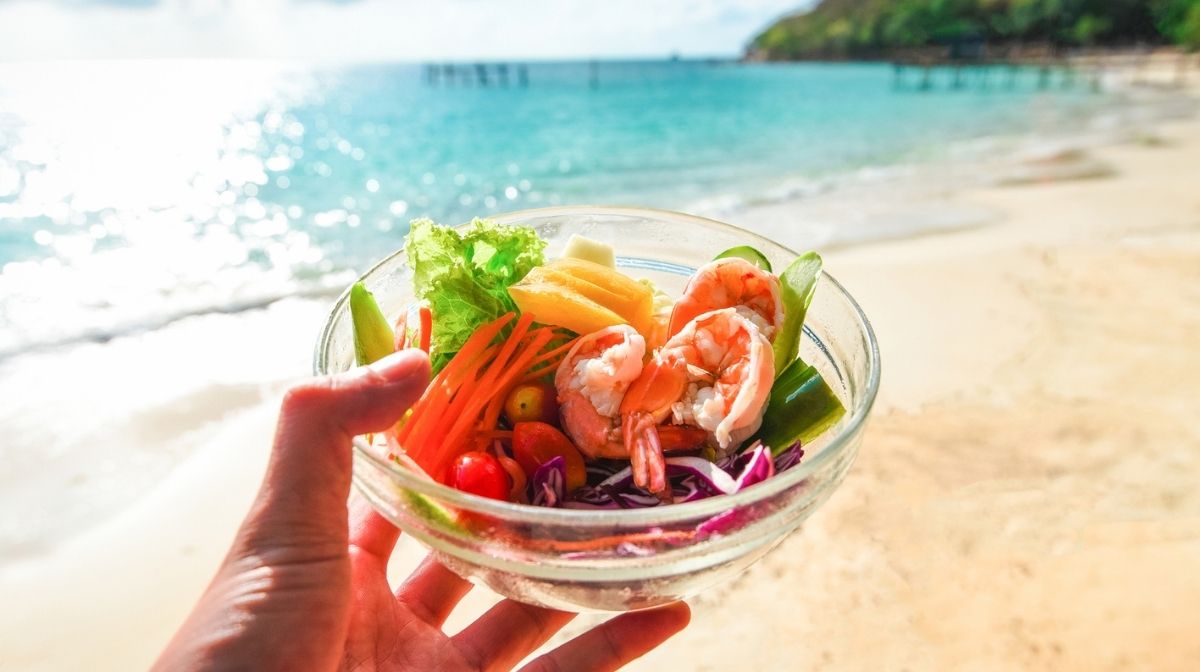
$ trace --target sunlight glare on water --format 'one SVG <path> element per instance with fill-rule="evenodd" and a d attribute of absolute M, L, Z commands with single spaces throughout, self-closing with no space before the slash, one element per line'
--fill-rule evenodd
<path fill-rule="evenodd" d="M 3 66 L 0 93 L 0 222 L 5 222 L 0 261 L 0 310 L 8 327 L 0 333 L 0 353 L 88 333 L 102 335 L 196 311 L 228 307 L 231 302 L 260 302 L 290 291 L 298 266 L 319 265 L 322 255 L 303 233 L 290 230 L 282 207 L 268 208 L 253 196 L 269 179 L 266 163 L 293 149 L 285 143 L 264 153 L 264 144 L 275 136 L 299 140 L 305 131 L 285 110 L 304 97 L 310 82 L 296 70 L 268 63 L 140 62 L 52 63 Z M 19 224 L 37 229 L 25 242 L 18 239 Z"/>
<path fill-rule="evenodd" d="M 597 86 L 589 62 L 529 63 L 525 78 L 477 81 L 478 67 L 389 63 L 310 67 L 247 61 L 102 61 L 0 64 L 0 358 L 40 346 L 106 338 L 209 311 L 238 311 L 295 293 L 330 294 L 401 244 L 410 218 L 428 216 L 451 225 L 498 212 L 566 203 L 621 203 L 681 209 L 735 222 L 742 207 L 830 192 L 846 182 L 874 180 L 955 150 L 955 142 L 975 142 L 974 154 L 995 152 L 998 134 L 1077 128 L 1106 98 L 1080 90 L 1039 91 L 1030 72 L 1012 87 L 919 93 L 894 90 L 886 64 L 761 65 L 714 61 L 626 61 L 597 64 Z M 837 222 L 808 222 L 824 231 L 838 230 Z"/>

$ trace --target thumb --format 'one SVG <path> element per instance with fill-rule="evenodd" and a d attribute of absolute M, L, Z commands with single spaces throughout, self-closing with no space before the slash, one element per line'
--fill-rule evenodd
<path fill-rule="evenodd" d="M 261 540 L 290 545 L 293 541 L 346 543 L 347 529 L 346 501 L 351 480 L 351 440 L 355 435 L 384 430 L 397 422 L 422 393 L 429 381 L 430 369 L 426 353 L 410 348 L 340 375 L 316 379 L 291 389 L 284 398 L 267 472 L 248 523 L 264 534 Z"/>

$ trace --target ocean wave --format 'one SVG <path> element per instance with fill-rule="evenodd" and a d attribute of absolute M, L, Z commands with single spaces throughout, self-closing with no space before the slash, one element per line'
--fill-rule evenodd
<path fill-rule="evenodd" d="M 788 231 L 791 237 L 814 247 L 835 247 L 984 226 L 996 219 L 995 212 L 947 201 L 948 196 L 965 189 L 1026 183 L 1098 178 L 1110 174 L 1110 168 L 1093 159 L 1088 151 L 1119 142 L 1153 142 L 1151 129 L 1160 122 L 1194 116 L 1196 99 L 1186 92 L 1121 87 L 1106 104 L 1089 109 L 1073 126 L 1031 131 L 984 134 L 947 143 L 937 151 L 888 163 L 870 164 L 819 175 L 793 174 L 737 192 L 718 193 L 685 204 L 685 211 L 763 231 Z"/>
<path fill-rule="evenodd" d="M 174 487 L 176 475 L 189 473 L 187 464 L 213 450 L 231 450 L 231 464 L 244 464 L 251 474 L 266 456 L 280 393 L 310 371 L 312 345 L 328 308 L 328 299 L 309 300 L 286 299 L 239 314 L 213 314 L 180 320 L 161 328 L 101 344 L 81 343 L 0 360 L 0 426 L 6 431 L 0 449 L 0 556 L 7 560 L 35 562 L 70 539 L 115 517 L 158 487 Z M 223 482 L 237 474 L 212 474 Z"/>
<path fill-rule="evenodd" d="M 194 292 L 189 296 L 177 288 L 173 296 L 153 305 L 87 305 L 65 301 L 46 303 L 44 297 L 8 293 L 0 304 L 0 315 L 26 312 L 13 307 L 18 303 L 36 303 L 38 312 L 46 316 L 69 315 L 73 319 L 35 319 L 22 315 L 8 322 L 6 330 L 0 331 L 0 361 L 25 353 L 90 342 L 106 342 L 113 339 L 159 329 L 188 318 L 219 314 L 233 314 L 262 309 L 284 299 L 309 298 L 333 300 L 357 277 L 353 271 L 342 271 L 305 282 L 293 281 L 271 288 L 255 287 L 213 297 L 202 291 Z"/>
<path fill-rule="evenodd" d="M 252 310 L 294 295 L 330 297 L 351 281 L 355 272 L 400 246 L 407 219 L 425 214 L 451 223 L 490 213 L 564 202 L 626 202 L 681 209 L 823 247 L 986 224 L 992 214 L 944 205 L 945 195 L 967 187 L 1102 173 L 1104 167 L 1062 160 L 1074 151 L 1128 136 L 1140 126 L 1189 107 L 1170 93 L 1137 91 L 1104 97 L 1069 93 L 901 94 L 890 91 L 886 67 L 674 71 L 665 66 L 663 81 L 616 80 L 598 91 L 562 87 L 525 92 L 431 89 L 420 82 L 418 68 L 384 67 L 282 76 L 275 70 L 187 63 L 184 81 L 143 110 L 131 110 L 128 101 L 144 93 L 145 77 L 173 70 L 171 65 L 5 65 L 0 95 L 0 272 L 0 357 L 163 327 L 191 316 Z M 481 103 L 493 97 L 513 109 L 506 116 Z M 797 94 L 800 83 L 826 91 L 819 99 Z M 699 95 L 737 105 L 696 104 Z"/>

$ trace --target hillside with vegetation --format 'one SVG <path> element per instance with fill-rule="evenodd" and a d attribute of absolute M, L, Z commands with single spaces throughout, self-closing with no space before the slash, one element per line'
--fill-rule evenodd
<path fill-rule="evenodd" d="M 1171 43 L 1192 51 L 1200 48 L 1200 0 L 824 0 L 811 10 L 784 17 L 754 38 L 748 49 L 749 57 L 767 60 L 872 58 L 922 49 L 970 44 L 974 45 L 1036 47 L 1052 50 L 1081 47 Z"/>

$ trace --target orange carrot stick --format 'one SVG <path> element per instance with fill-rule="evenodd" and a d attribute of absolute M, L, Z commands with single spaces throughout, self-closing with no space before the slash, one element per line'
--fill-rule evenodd
<path fill-rule="evenodd" d="M 563 345 L 555 348 L 535 358 L 531 364 L 531 368 L 539 364 L 565 355 L 569 349 L 573 346 L 578 339 L 574 337 Z"/>
<path fill-rule="evenodd" d="M 475 355 L 482 352 L 490 344 L 492 340 L 516 314 L 511 312 L 479 328 L 463 345 L 442 372 L 453 372 L 469 366 Z M 455 375 L 451 373 L 447 375 Z"/>
<path fill-rule="evenodd" d="M 474 369 L 482 357 L 487 354 L 490 342 L 509 321 L 514 317 L 515 313 L 510 312 L 477 330 L 464 344 L 446 366 L 431 383 L 426 392 L 414 407 L 413 421 L 406 423 L 405 435 L 398 438 L 407 451 L 419 453 L 422 449 L 425 430 L 438 419 L 440 414 L 436 412 L 444 408 L 464 380 Z"/>
<path fill-rule="evenodd" d="M 423 305 L 418 308 L 418 313 L 420 329 L 420 348 L 427 353 L 430 353 L 432 324 L 432 315 L 429 307 Z"/>
<path fill-rule="evenodd" d="M 532 315 L 524 314 L 518 321 L 508 339 L 482 375 L 468 390 L 466 385 L 456 396 L 454 404 L 443 414 L 449 427 L 443 439 L 443 446 L 435 453 L 440 456 L 456 449 L 455 441 L 478 416 L 483 404 L 477 404 L 481 407 L 472 413 L 468 409 L 472 408 L 480 395 L 474 394 L 477 389 L 485 395 L 494 391 L 494 382 L 500 375 L 517 349 L 527 330 L 532 323 Z M 483 401 L 484 404 L 490 396 L 486 396 Z"/>
<path fill-rule="evenodd" d="M 513 365 L 503 372 L 503 376 L 496 386 L 496 389 L 502 389 L 508 385 L 515 382 L 527 372 L 530 364 L 533 359 L 537 355 L 537 351 L 546 345 L 553 336 L 553 333 L 543 333 L 527 348 L 525 353 L 515 361 Z"/>
<path fill-rule="evenodd" d="M 493 396 L 486 407 L 481 425 L 483 429 L 491 429 L 497 426 L 508 391 L 499 391 L 501 392 Z"/>
<path fill-rule="evenodd" d="M 439 375 L 434 378 L 418 400 L 410 410 L 408 421 L 403 423 L 396 432 L 396 440 L 403 445 L 406 439 L 410 436 L 424 414 L 424 410 L 431 404 L 433 397 L 444 393 L 443 384 L 443 376 Z"/>
<path fill-rule="evenodd" d="M 529 363 L 541 348 L 545 346 L 553 336 L 548 330 L 537 335 L 532 343 L 521 352 L 511 364 L 502 368 L 493 364 L 489 371 L 496 370 L 500 377 L 496 381 L 489 376 L 488 384 L 479 386 L 483 394 L 474 395 L 471 400 L 443 440 L 443 450 L 439 452 L 439 458 L 431 463 L 441 468 L 448 459 L 454 457 L 454 446 L 463 444 L 463 435 L 470 426 L 472 420 L 476 418 L 488 401 L 501 390 L 505 389 L 516 380 L 527 368 Z"/>
<path fill-rule="evenodd" d="M 489 346 L 490 340 L 516 315 L 510 312 L 476 331 L 432 382 L 414 408 L 412 418 L 396 437 L 414 459 L 423 453 L 430 429 L 442 419 L 442 414 L 461 385 L 481 364 L 486 362 L 494 346 Z"/>
<path fill-rule="evenodd" d="M 441 414 L 461 385 L 464 379 L 470 376 L 481 361 L 486 361 L 490 349 L 485 349 L 474 358 L 473 351 L 469 351 L 456 356 L 434 379 L 413 408 L 413 415 L 397 436 L 398 441 L 410 452 L 421 452 L 423 439 L 428 428 L 439 420 Z"/>
<path fill-rule="evenodd" d="M 574 337 L 562 345 L 541 354 L 532 361 L 527 374 L 520 381 L 521 383 L 530 382 L 537 379 L 558 368 L 569 350 L 575 343 L 578 337 Z"/>
<path fill-rule="evenodd" d="M 478 394 L 473 395 L 455 422 L 442 440 L 443 449 L 438 452 L 437 459 L 431 460 L 431 464 L 439 468 L 456 455 L 456 448 L 464 445 L 465 434 L 478 418 L 480 413 L 491 399 L 508 386 L 513 376 L 525 366 L 538 349 L 544 346 L 551 334 L 543 333 L 528 347 L 523 350 L 512 363 L 505 363 L 499 366 L 495 361 L 486 376 L 487 382 L 480 385 Z"/>
<path fill-rule="evenodd" d="M 448 415 L 448 410 L 453 404 L 455 399 L 469 392 L 478 374 L 478 370 L 490 360 L 496 348 L 492 346 L 483 351 L 468 368 L 463 368 L 454 373 L 454 380 L 441 381 L 440 393 L 432 396 L 429 403 L 421 409 L 421 416 L 408 440 L 417 450 L 423 452 L 429 447 L 430 440 L 445 432 L 443 426 Z"/>
<path fill-rule="evenodd" d="M 552 372 L 558 369 L 566 358 L 564 354 L 530 368 L 526 376 L 529 379 L 537 378 Z"/>
<path fill-rule="evenodd" d="M 556 361 L 552 361 L 544 365 L 529 370 L 518 382 L 518 384 L 533 382 L 558 369 L 562 361 L 561 359 Z"/>

